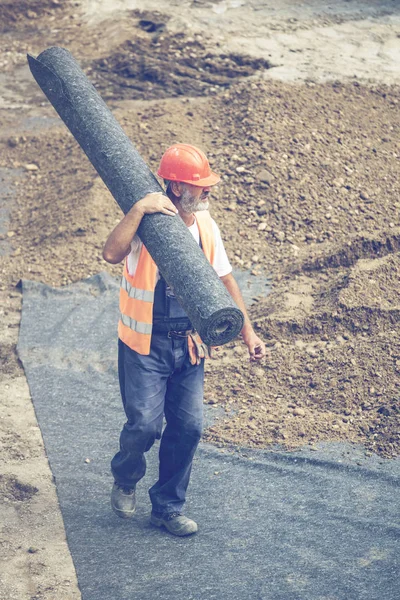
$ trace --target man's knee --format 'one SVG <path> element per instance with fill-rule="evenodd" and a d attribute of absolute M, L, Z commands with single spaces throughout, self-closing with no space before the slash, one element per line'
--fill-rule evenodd
<path fill-rule="evenodd" d="M 183 431 L 185 436 L 186 436 L 195 442 L 199 441 L 202 435 L 202 431 L 203 429 L 201 420 L 194 420 L 185 423 L 183 427 Z"/>
<path fill-rule="evenodd" d="M 125 425 L 121 433 L 121 445 L 126 451 L 130 452 L 135 451 L 146 452 L 151 448 L 155 441 L 155 440 L 160 438 L 162 426 L 162 419 L 161 422 L 157 421 L 143 422 L 137 422 L 133 424 L 128 421 Z"/>

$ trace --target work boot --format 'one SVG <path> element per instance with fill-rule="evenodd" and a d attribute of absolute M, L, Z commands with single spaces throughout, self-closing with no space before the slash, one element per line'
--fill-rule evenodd
<path fill-rule="evenodd" d="M 115 482 L 112 489 L 111 498 L 111 505 L 114 512 L 121 518 L 127 519 L 132 517 L 135 511 L 136 507 L 135 488 L 128 488 L 120 485 Z"/>
<path fill-rule="evenodd" d="M 158 516 L 152 512 L 151 517 L 151 523 L 158 527 L 164 526 L 169 532 L 177 536 L 186 536 L 197 532 L 198 528 L 197 523 L 178 512 L 173 512 L 175 513 L 166 514 L 162 516 Z"/>

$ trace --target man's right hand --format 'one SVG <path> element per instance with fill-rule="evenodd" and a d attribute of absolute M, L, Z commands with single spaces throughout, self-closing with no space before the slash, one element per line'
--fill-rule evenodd
<path fill-rule="evenodd" d="M 148 194 L 143 198 L 134 204 L 131 210 L 136 212 L 140 212 L 142 215 L 147 214 L 151 214 L 159 212 L 171 216 L 173 216 L 178 213 L 177 209 L 170 199 L 162 192 L 156 192 Z"/>
<path fill-rule="evenodd" d="M 136 233 L 142 218 L 146 214 L 150 214 L 159 212 L 173 217 L 178 211 L 170 199 L 161 192 L 149 193 L 143 198 L 134 204 L 133 206 L 110 234 L 103 249 L 103 259 L 112 264 L 115 264 L 121 261 L 130 252 L 131 246 L 131 242 Z"/>

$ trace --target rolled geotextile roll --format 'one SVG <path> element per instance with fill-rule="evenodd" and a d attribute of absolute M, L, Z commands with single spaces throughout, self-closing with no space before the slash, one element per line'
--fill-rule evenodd
<path fill-rule="evenodd" d="M 163 191 L 156 179 L 97 92 L 70 53 L 65 48 L 53 47 L 41 53 L 36 59 L 28 55 L 29 66 L 35 79 L 64 122 L 70 130 L 107 186 L 124 213 L 128 212 L 133 204 L 149 193 Z M 180 217 L 157 213 L 143 217 L 138 233 L 166 281 L 174 290 L 176 296 L 203 340 L 210 345 L 221 345 L 228 342 L 238 335 L 243 325 L 243 316 Z"/>

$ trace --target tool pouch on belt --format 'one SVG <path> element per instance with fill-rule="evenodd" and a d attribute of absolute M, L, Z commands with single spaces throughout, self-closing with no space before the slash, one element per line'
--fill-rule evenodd
<path fill-rule="evenodd" d="M 202 358 L 212 358 L 212 347 L 206 345 L 201 339 L 197 332 L 191 332 L 188 337 L 188 350 L 190 362 L 193 365 L 199 365 Z"/>

